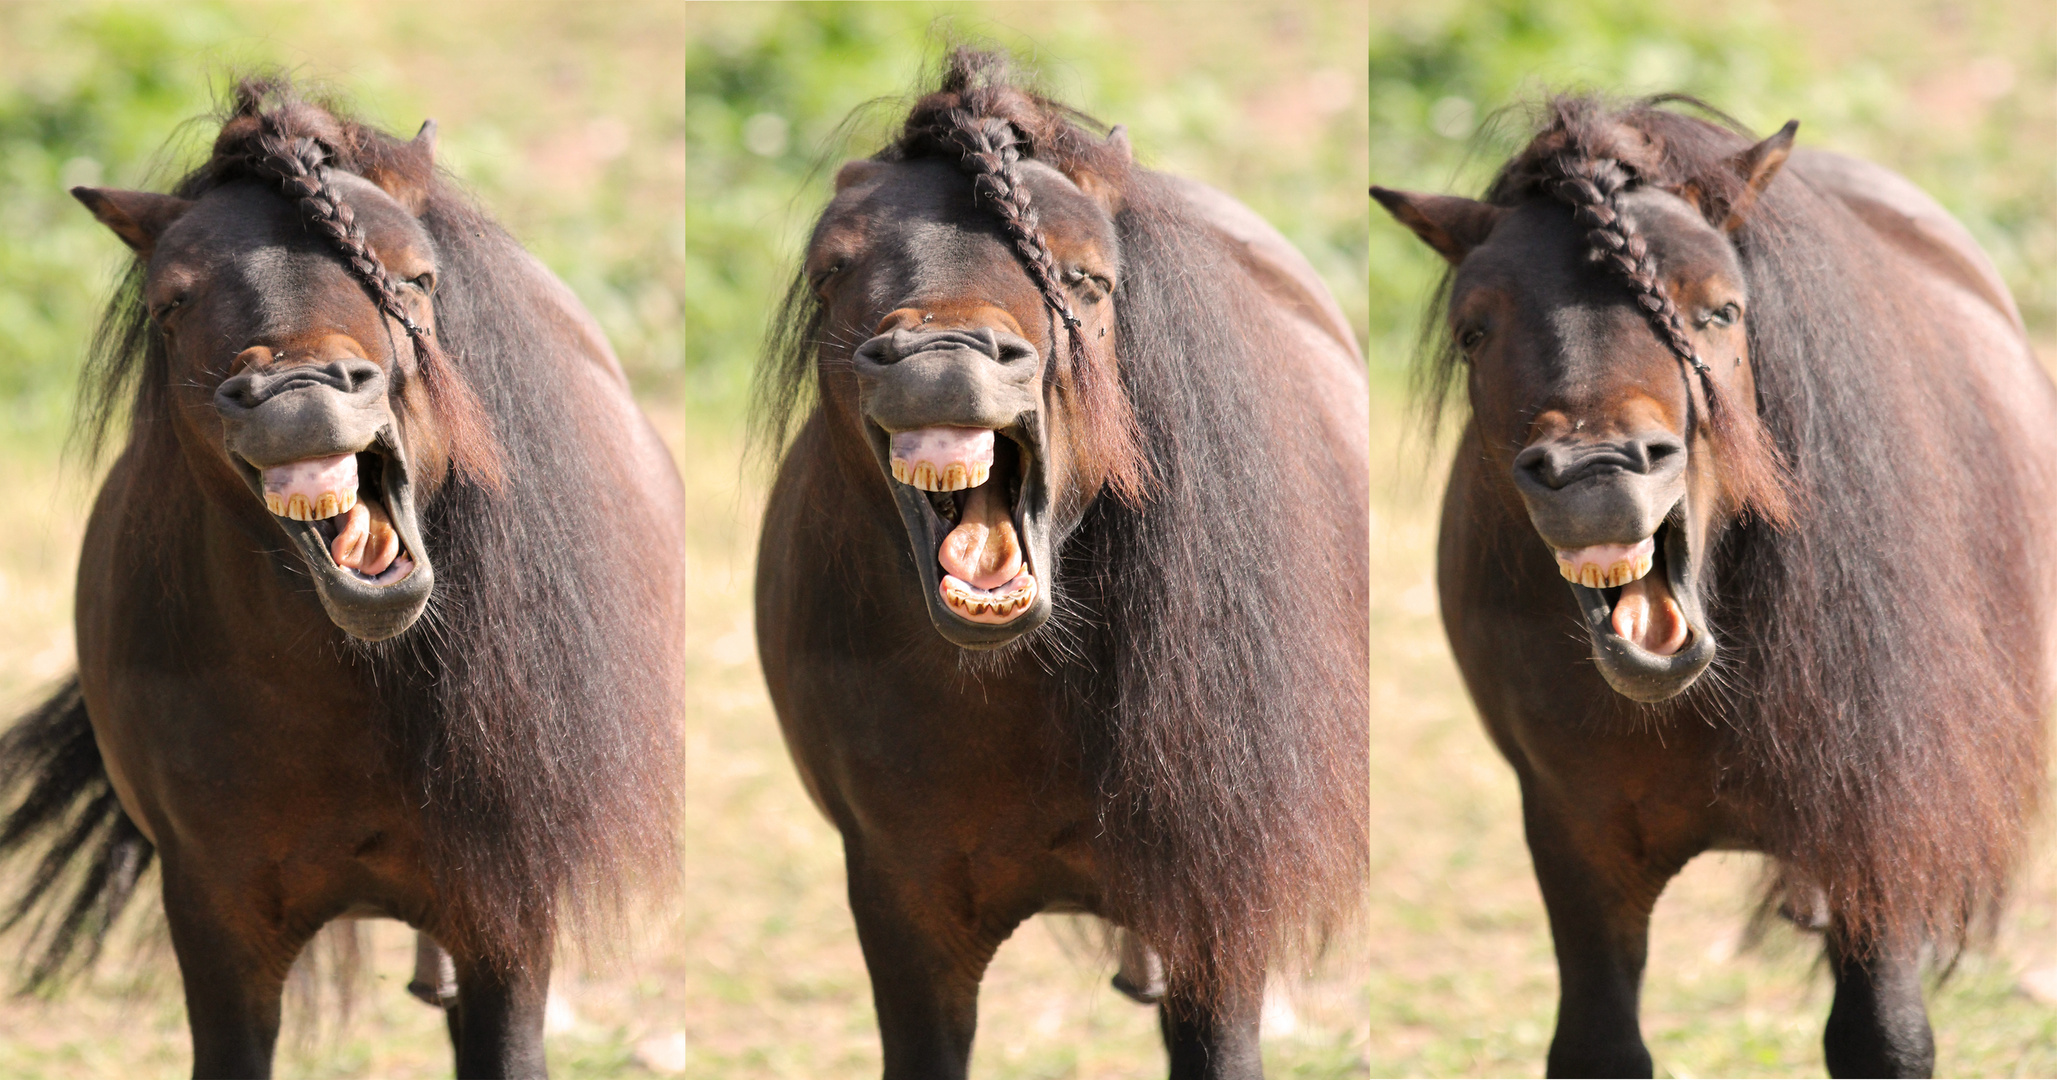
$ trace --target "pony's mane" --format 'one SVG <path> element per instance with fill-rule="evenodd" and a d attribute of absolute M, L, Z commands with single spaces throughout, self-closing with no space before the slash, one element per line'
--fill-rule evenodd
<path fill-rule="evenodd" d="M 1108 913 L 1161 951 L 1175 981 L 1193 987 L 1212 981 L 1239 991 L 1260 986 L 1267 961 L 1311 931 L 1319 935 L 1357 905 L 1368 864 L 1367 648 L 1368 552 L 1361 519 L 1343 523 L 1284 493 L 1336 486 L 1352 466 L 1332 460 L 1303 404 L 1266 391 L 1264 373 L 1292 343 L 1277 314 L 1239 270 L 1235 254 L 1168 178 L 1128 163 L 1126 153 L 1085 128 L 1083 115 L 1014 84 L 1003 56 L 960 49 L 949 57 L 939 91 L 916 104 L 902 138 L 879 155 L 890 161 L 934 155 L 955 161 L 961 148 L 932 134 L 941 113 L 983 100 L 1026 136 L 1023 156 L 1117 187 L 1123 207 L 1114 220 L 1123 264 L 1114 296 L 1119 352 L 1103 395 L 1065 396 L 1066 421 L 1096 431 L 1089 411 L 1119 393 L 1117 423 L 1128 424 L 1148 482 L 1135 500 L 1102 492 L 1059 552 L 1052 620 L 1009 650 L 965 663 L 974 678 L 990 665 L 1043 664 L 1062 683 L 1065 723 L 1099 775 L 1100 851 L 1114 873 Z M 781 438 L 831 342 L 812 295 L 798 282 L 790 292 L 758 382 L 759 437 Z M 1295 550 L 1334 560 L 1304 573 L 1280 572 L 1275 560 Z M 1250 449 L 1297 436 L 1305 441 L 1270 455 Z M 1340 627 L 1356 629 L 1335 641 L 1322 636 Z"/>
<path fill-rule="evenodd" d="M 1768 852 L 1778 860 L 1770 900 L 1796 889 L 1798 910 L 1813 909 L 1813 889 L 1825 891 L 1849 943 L 1923 938 L 1948 953 L 1996 912 L 2039 802 L 2043 779 L 2042 708 L 2048 694 L 2041 671 L 2038 568 L 2023 549 L 2023 495 L 2032 466 L 1992 433 L 1961 338 L 1893 307 L 1895 253 L 1796 158 L 1762 193 L 1731 237 L 1746 273 L 1756 414 L 1790 484 L 1791 518 L 1783 525 L 1759 515 L 1734 522 L 1712 551 L 1712 620 L 1725 645 L 1719 666 L 1662 715 L 1706 714 L 1723 722 L 1732 781 L 1755 793 Z M 1535 139 L 1503 168 L 1486 197 L 1504 205 L 1534 196 L 1567 146 L 1613 158 L 1639 182 L 1682 194 L 1718 223 L 1742 193 L 1732 161 L 1755 141 L 1737 123 L 1688 98 L 1656 98 L 1619 105 L 1576 95 L 1550 101 Z M 1458 356 L 1432 342 L 1420 382 L 1433 398 L 1455 384 Z M 1715 123 L 1664 107 L 1677 101 L 1713 115 Z"/>
<path fill-rule="evenodd" d="M 547 356 L 566 332 L 547 315 L 557 304 L 520 245 L 441 174 L 429 177 L 420 220 L 438 250 L 437 338 L 452 372 L 484 414 L 506 482 L 457 467 L 421 509 L 424 541 L 435 559 L 436 589 L 415 627 L 391 641 L 367 645 L 330 628 L 335 650 L 374 683 L 387 707 L 393 754 L 423 819 L 431 870 L 456 919 L 448 931 L 489 957 L 514 965 L 542 959 L 567 912 L 582 927 L 603 925 L 632 885 L 665 882 L 676 855 L 671 839 L 680 761 L 673 731 L 677 629 L 655 624 L 673 607 L 654 595 L 637 546 L 650 531 L 631 505 L 597 512 L 590 497 L 613 483 Z M 140 468 L 170 475 L 181 466 L 169 434 L 166 345 L 139 302 L 145 267 L 130 268 L 109 304 L 82 382 L 77 443 L 94 452 L 126 411 L 129 458 Z M 306 100 L 280 75 L 238 82 L 212 155 L 173 187 L 188 199 L 254 175 L 236 134 L 264 122 L 285 137 L 319 140 L 333 169 L 368 175 L 390 167 L 406 143 L 349 117 L 336 104 Z"/>

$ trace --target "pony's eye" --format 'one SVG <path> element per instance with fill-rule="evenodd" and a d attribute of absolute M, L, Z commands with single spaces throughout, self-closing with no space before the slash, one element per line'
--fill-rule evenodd
<path fill-rule="evenodd" d="M 1108 280 L 1090 273 L 1083 268 L 1073 268 L 1063 273 L 1062 278 L 1067 287 L 1083 290 L 1088 300 L 1096 302 L 1111 291 L 1111 284 Z"/>
<path fill-rule="evenodd" d="M 1461 348 L 1468 353 L 1476 349 L 1486 336 L 1483 328 L 1471 327 L 1461 331 L 1458 336 L 1458 342 Z"/>
<path fill-rule="evenodd" d="M 185 304 L 187 299 L 182 296 L 166 301 L 150 311 L 151 318 L 160 322 Z"/>
<path fill-rule="evenodd" d="M 1736 303 L 1730 302 L 1708 312 L 1701 318 L 1701 325 L 1705 326 L 1709 325 L 1725 327 L 1733 325 L 1740 316 L 1740 308 Z"/>
<path fill-rule="evenodd" d="M 410 280 L 409 282 L 426 293 L 433 293 L 436 282 L 436 278 L 434 272 L 426 272 Z"/>

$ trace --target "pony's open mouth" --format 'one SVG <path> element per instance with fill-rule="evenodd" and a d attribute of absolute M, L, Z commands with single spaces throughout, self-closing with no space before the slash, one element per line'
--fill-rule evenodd
<path fill-rule="evenodd" d="M 1625 696 L 1644 702 L 1664 701 L 1688 688 L 1711 661 L 1715 650 L 1712 636 L 1704 630 L 1692 581 L 1694 564 L 1680 512 L 1676 510 L 1650 536 L 1631 544 L 1606 544 L 1556 552 L 1559 572 L 1570 584 L 1581 609 L 1594 650 L 1594 660 L 1608 683 Z"/>
<path fill-rule="evenodd" d="M 1037 581 L 1028 556 L 1017 511 L 1025 478 L 1026 453 L 1018 444 L 990 429 L 931 427 L 893 434 L 890 441 L 890 469 L 896 482 L 922 492 L 931 517 L 931 536 L 941 533 L 934 556 L 938 577 L 937 594 L 950 612 L 972 623 L 998 626 L 1012 622 L 1028 612 L 1037 594 Z"/>
<path fill-rule="evenodd" d="M 1655 534 L 1630 545 L 1598 545 L 1556 553 L 1560 573 L 1566 580 L 1587 589 L 1601 590 L 1610 607 L 1608 626 L 1614 634 L 1659 657 L 1677 654 L 1691 636 L 1691 628 L 1671 589 L 1665 573 L 1653 573 L 1658 559 Z"/>
<path fill-rule="evenodd" d="M 1002 429 L 938 425 L 889 433 L 873 426 L 874 445 L 905 526 L 933 625 L 950 642 L 969 649 L 995 649 L 1040 626 L 1050 613 L 1050 598 L 1045 578 L 1047 501 L 1032 416 Z"/>
<path fill-rule="evenodd" d="M 276 516 L 312 529 L 322 541 L 321 548 L 336 569 L 372 586 L 387 587 L 405 578 L 415 565 L 396 526 L 383 483 L 390 459 L 372 447 L 360 452 L 313 457 L 261 469 L 260 480 L 267 509 Z"/>
<path fill-rule="evenodd" d="M 297 551 L 326 613 L 339 628 L 364 641 L 384 640 L 405 631 L 420 616 L 434 587 L 434 572 L 424 552 L 407 458 L 390 424 L 379 429 L 368 446 L 354 452 L 315 455 L 258 468 L 232 453 L 233 463 Z"/>

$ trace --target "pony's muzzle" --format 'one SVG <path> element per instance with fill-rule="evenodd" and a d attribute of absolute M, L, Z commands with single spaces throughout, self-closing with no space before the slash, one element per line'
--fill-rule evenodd
<path fill-rule="evenodd" d="M 996 429 L 1011 425 L 1040 405 L 1040 368 L 1036 347 L 1017 335 L 988 327 L 969 329 L 921 330 L 897 329 L 871 338 L 856 350 L 853 361 L 865 415 L 887 433 L 941 426 Z"/>
<path fill-rule="evenodd" d="M 1684 494 L 1687 455 L 1682 441 L 1666 432 L 1611 441 L 1554 439 L 1529 445 L 1515 456 L 1512 479 L 1540 536 L 1555 549 L 1575 551 L 1598 545 L 1635 545 L 1649 538 Z"/>
<path fill-rule="evenodd" d="M 388 378 L 380 365 L 359 355 L 346 355 L 318 363 L 292 364 L 275 362 L 271 349 L 256 346 L 238 355 L 245 368 L 218 386 L 213 403 L 223 421 L 227 447 L 257 469 L 318 457 L 362 451 L 392 418 L 387 403 Z"/>

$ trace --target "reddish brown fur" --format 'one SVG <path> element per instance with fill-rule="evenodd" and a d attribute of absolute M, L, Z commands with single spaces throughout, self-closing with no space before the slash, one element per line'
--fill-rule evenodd
<path fill-rule="evenodd" d="M 426 144 L 399 141 L 300 98 L 280 79 L 240 84 L 214 157 L 176 184 L 175 196 L 83 190 L 79 196 L 139 253 L 108 310 L 84 384 L 87 445 L 120 418 L 125 441 L 98 498 L 80 559 L 78 679 L 0 742 L 0 779 L 10 798 L 0 855 L 54 833 L 62 855 L 89 867 L 77 882 L 34 881 L 13 914 L 59 905 L 33 976 L 60 975 L 73 945 L 94 943 L 155 852 L 186 991 L 198 1074 L 243 1076 L 268 1070 L 283 978 L 295 955 L 322 924 L 350 912 L 404 919 L 449 948 L 458 971 L 459 1074 L 541 1073 L 544 992 L 560 931 L 601 932 L 636 887 L 668 885 L 680 760 L 672 721 L 681 690 L 682 506 L 669 452 L 639 412 L 603 335 L 570 292 L 430 165 Z M 251 489 L 256 467 L 227 443 L 219 393 L 242 356 L 334 337 L 354 344 L 364 394 L 376 393 L 394 450 L 372 456 L 386 470 L 404 464 L 410 501 L 386 503 L 396 522 L 419 517 L 413 576 L 431 587 L 418 614 L 373 641 L 340 622 L 296 537 Z M 395 300 L 388 266 L 399 275 L 421 284 Z M 155 208 L 165 222 L 138 222 L 121 207 Z M 287 440 L 321 430 L 285 419 Z M 317 375 L 321 358 L 296 356 L 292 365 Z"/>
<path fill-rule="evenodd" d="M 1309 937 L 1317 939 L 1359 904 L 1366 865 L 1367 438 L 1360 354 L 1316 276 L 1267 225 L 1212 189 L 1129 165 L 1125 140 L 1091 135 L 1082 117 L 1013 83 L 1002 57 L 960 51 L 894 145 L 846 168 L 818 227 L 760 380 L 761 431 L 780 442 L 808 386 L 817 392 L 785 454 L 767 512 L 758 569 L 758 636 L 772 695 L 803 780 L 845 837 L 853 908 L 872 973 L 889 1075 L 953 1075 L 968 1053 L 978 979 L 993 951 L 1023 918 L 1049 908 L 1095 911 L 1162 953 L 1170 986 L 1165 1017 L 1175 1070 L 1209 1058 L 1221 1076 L 1256 1068 L 1255 1022 L 1267 964 Z M 971 653 L 941 636 L 923 597 L 901 512 L 867 441 L 855 360 L 867 336 L 911 304 L 949 321 L 1001 306 L 984 324 L 1023 336 L 1058 376 L 1043 383 L 1052 551 L 1037 573 L 1053 603 L 1048 622 L 985 652 Z M 1112 291 L 1075 279 L 1052 296 L 1049 267 L 1102 267 Z M 1073 361 L 1060 311 L 1075 307 L 1088 347 Z M 965 167 L 965 130 L 982 136 L 974 167 Z"/>
<path fill-rule="evenodd" d="M 1635 1026 L 1647 919 L 1667 879 L 1701 850 L 1760 850 L 1776 860 L 1771 902 L 1819 917 L 1838 988 L 1825 1042 L 1837 1075 L 1916 1073 L 1934 1064 L 1918 972 L 1924 948 L 1950 955 L 1996 911 L 2018 864 L 2045 787 L 2044 725 L 2057 679 L 2057 390 L 2037 363 L 2004 287 L 1963 229 L 1906 181 L 1864 162 L 1803 150 L 1749 198 L 1764 142 L 1649 101 L 1618 108 L 1588 97 L 1552 101 L 1535 140 L 1507 164 L 1482 203 L 1383 192 L 1395 214 L 1458 265 L 1437 316 L 1499 312 L 1510 332 L 1476 336 L 1483 360 L 1444 339 L 1423 379 L 1432 394 L 1466 380 L 1472 409 L 1452 473 L 1438 560 L 1446 629 L 1487 728 L 1522 780 L 1526 829 L 1557 942 L 1563 997 L 1550 1071 L 1615 1076 L 1651 1068 Z M 1554 566 L 1512 461 L 1532 438 L 1530 404 L 1575 399 L 1589 431 L 1613 423 L 1636 393 L 1658 403 L 1664 424 L 1688 440 L 1689 521 L 1705 567 L 1694 582 L 1720 650 L 1703 676 L 1659 705 L 1637 705 L 1601 680 L 1587 636 L 1561 633 L 1579 607 Z M 1663 292 L 1705 298 L 1703 273 L 1724 277 L 1732 255 L 1743 321 L 1702 341 L 1748 340 L 1710 382 L 1678 378 L 1681 349 L 1653 350 L 1638 321 L 1668 338 Z M 1595 210 L 1632 197 L 1656 232 L 1642 251 Z M 1699 252 L 1726 246 L 1715 270 L 1652 262 L 1648 252 Z M 1572 244 L 1630 255 L 1607 276 L 1581 266 Z M 1696 388 L 1720 385 L 1703 441 L 1689 424 Z M 1710 478 L 1731 494 L 1711 503 L 1696 494 Z M 1566 176 L 1594 182 L 1592 193 L 1563 191 Z"/>

